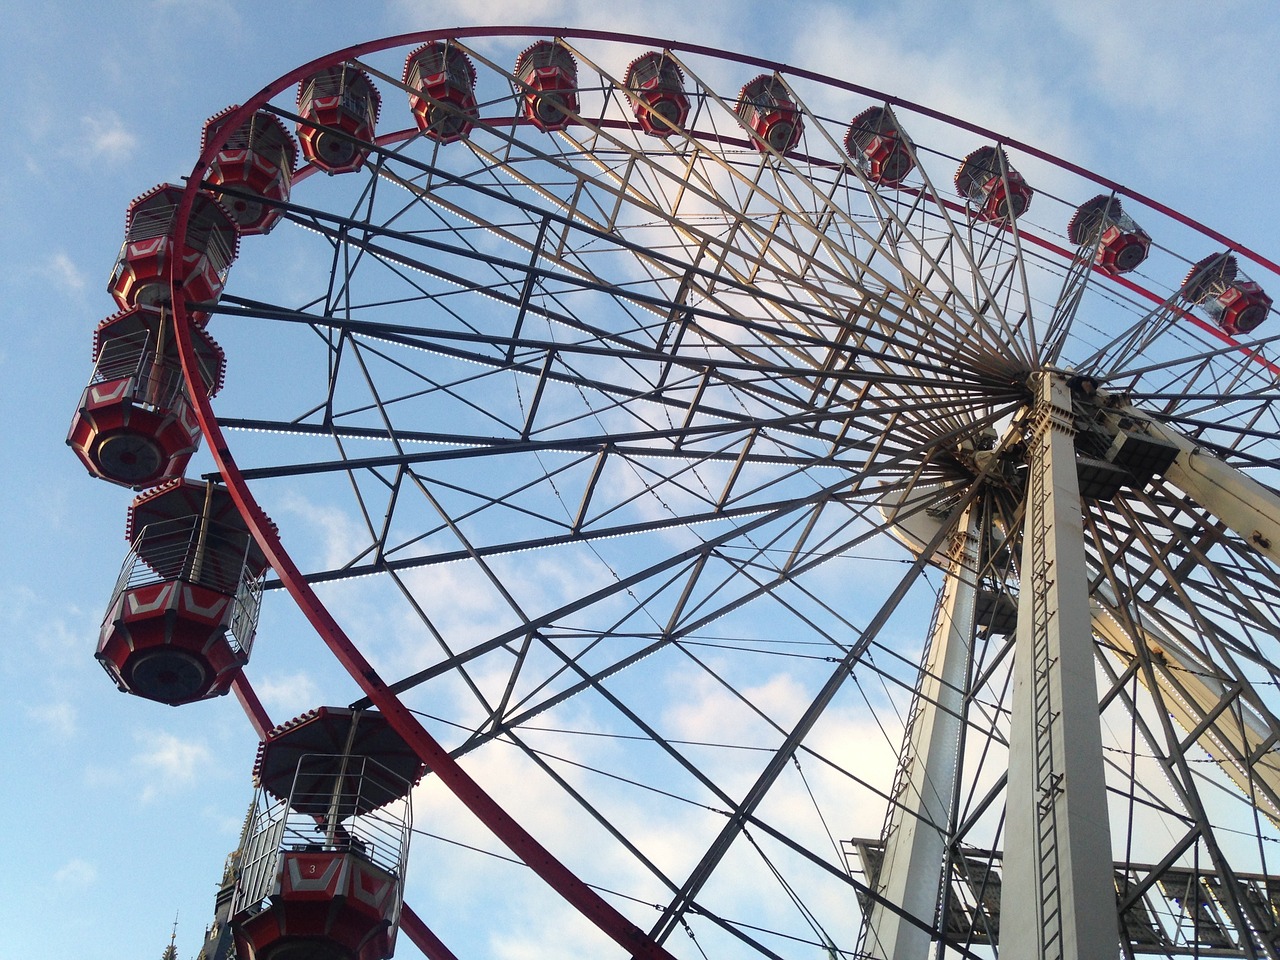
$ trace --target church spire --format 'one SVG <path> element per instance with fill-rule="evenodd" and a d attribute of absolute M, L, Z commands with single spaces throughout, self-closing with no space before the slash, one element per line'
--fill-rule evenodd
<path fill-rule="evenodd" d="M 178 955 L 176 947 L 176 932 L 178 916 L 175 912 L 175 918 L 172 929 L 170 942 L 167 946 L 162 954 L 161 960 L 178 960 Z"/>

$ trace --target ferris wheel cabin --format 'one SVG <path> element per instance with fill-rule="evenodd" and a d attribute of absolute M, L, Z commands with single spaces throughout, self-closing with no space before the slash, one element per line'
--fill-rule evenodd
<path fill-rule="evenodd" d="M 301 82 L 298 89 L 297 108 L 300 119 L 297 130 L 303 158 L 331 175 L 357 171 L 363 164 L 369 149 L 362 144 L 372 141 L 380 109 L 380 94 L 364 71 L 345 65 L 322 70 Z"/>
<path fill-rule="evenodd" d="M 625 74 L 624 86 L 638 122 L 645 133 L 652 136 L 667 137 L 686 122 L 691 106 L 683 88 L 684 77 L 679 67 L 668 55 L 658 51 L 649 51 L 631 62 Z"/>
<path fill-rule="evenodd" d="M 892 188 L 898 187 L 915 166 L 909 147 L 910 141 L 888 107 L 871 107 L 854 117 L 847 132 L 844 143 L 846 152 L 867 178 L 877 185 Z"/>
<path fill-rule="evenodd" d="M 954 182 L 958 194 L 969 202 L 970 216 L 979 221 L 1001 223 L 1021 216 L 1029 207 L 1034 191 L 1011 165 L 1002 147 L 985 146 L 974 151 L 964 158 L 955 175 Z"/>
<path fill-rule="evenodd" d="M 1235 256 L 1229 253 L 1220 253 L 1204 258 L 1192 267 L 1182 285 L 1182 295 L 1185 300 L 1198 306 L 1228 334 L 1247 333 L 1259 326 L 1269 313 L 1273 301 L 1263 290 L 1260 285 L 1240 272 Z"/>
<path fill-rule="evenodd" d="M 761 153 L 769 150 L 782 154 L 797 146 L 803 131 L 803 123 L 796 105 L 784 83 L 772 74 L 762 74 L 745 84 L 739 95 L 736 112 L 741 122 L 753 135 L 753 141 Z"/>
<path fill-rule="evenodd" d="M 108 290 L 121 308 L 168 303 L 170 299 L 170 282 L 176 275 L 184 300 L 197 303 L 214 302 L 221 295 L 229 269 L 238 252 L 239 231 L 235 221 L 219 201 L 206 193 L 197 194 L 191 207 L 185 239 L 180 243 L 175 236 L 177 211 L 183 194 L 183 188 L 172 184 L 162 184 L 135 199 L 127 210 L 125 237 L 108 285 Z"/>
<path fill-rule="evenodd" d="M 239 669 L 248 662 L 261 598 L 261 579 L 268 565 L 251 536 L 227 490 L 222 486 L 179 479 L 139 495 L 130 507 L 126 538 L 133 542 L 105 615 L 96 656 L 122 691 L 173 706 L 225 694 Z"/>
<path fill-rule="evenodd" d="M 238 225 L 242 235 L 262 235 L 270 232 L 282 215 L 280 206 L 289 200 L 293 172 L 297 164 L 297 145 L 283 123 L 272 113 L 260 109 L 230 135 L 210 164 L 206 179 Z M 208 120 L 204 126 L 201 147 L 220 131 L 237 107 L 233 105 Z"/>
<path fill-rule="evenodd" d="M 571 114 L 578 112 L 577 87 L 577 65 L 570 52 L 558 43 L 551 41 L 539 41 L 523 51 L 517 59 L 514 72 L 517 80 L 525 89 L 522 99 L 524 114 L 529 121 L 545 132 L 562 130 L 570 123 Z"/>
<path fill-rule="evenodd" d="M 477 77 L 474 65 L 462 50 L 454 46 L 433 41 L 425 44 L 411 52 L 406 59 L 403 80 L 410 91 L 409 102 L 418 127 L 429 137 L 442 143 L 454 142 L 468 135 L 477 114 L 475 91 Z"/>
<path fill-rule="evenodd" d="M 1122 208 L 1120 198 L 1102 193 L 1077 207 L 1068 225 L 1068 236 L 1072 243 L 1082 248 L 1097 245 L 1092 260 L 1098 269 L 1113 277 L 1133 270 L 1147 258 L 1152 238 Z"/>
<path fill-rule="evenodd" d="M 379 713 L 323 706 L 273 729 L 260 745 L 253 775 L 257 789 L 230 910 L 238 958 L 245 960 L 381 960 L 393 954 L 412 819 L 409 794 L 424 771 L 420 760 Z"/>
<path fill-rule="evenodd" d="M 66 440 L 93 476 L 140 490 L 181 476 L 202 435 L 193 414 L 172 331 L 171 313 L 157 306 L 139 306 L 104 319 L 95 333 L 94 354 L 95 366 Z M 214 396 L 221 385 L 225 368 L 224 353 L 203 328 L 194 327 L 195 354 L 206 396 Z"/>

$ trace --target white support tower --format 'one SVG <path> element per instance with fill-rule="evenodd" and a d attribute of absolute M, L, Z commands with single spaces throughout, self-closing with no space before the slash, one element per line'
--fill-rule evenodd
<path fill-rule="evenodd" d="M 979 506 L 972 502 L 961 516 L 951 551 L 951 560 L 930 643 L 904 739 L 903 757 L 884 834 L 884 857 L 875 886 L 876 892 L 925 924 L 933 925 L 940 902 L 946 849 L 955 794 L 964 693 L 974 631 L 979 550 L 978 527 Z M 902 914 L 873 903 L 868 907 L 866 953 L 881 960 L 927 960 L 932 939 L 930 932 L 904 918 Z"/>
<path fill-rule="evenodd" d="M 1006 813 L 1001 955 L 1020 960 L 1095 960 L 1117 956 L 1119 936 L 1099 718 L 1093 640 L 1070 390 L 1062 377 L 1043 372 L 1032 377 L 1035 398 L 1027 436 L 1027 488 L 1016 646 Z"/>

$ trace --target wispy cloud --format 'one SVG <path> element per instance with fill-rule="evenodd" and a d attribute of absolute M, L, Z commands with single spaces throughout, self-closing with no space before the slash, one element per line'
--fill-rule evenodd
<path fill-rule="evenodd" d="M 90 886 L 97 880 L 98 870 L 94 863 L 78 858 L 69 861 L 56 870 L 53 875 L 54 883 L 61 887 L 75 889 L 83 889 Z"/>
<path fill-rule="evenodd" d="M 73 704 L 64 701 L 43 704 L 26 708 L 27 715 L 45 730 L 57 738 L 65 740 L 72 738 L 78 730 L 78 716 L 76 708 Z"/>
<path fill-rule="evenodd" d="M 210 749 L 204 741 L 184 740 L 170 733 L 159 731 L 147 731 L 136 735 L 141 748 L 130 761 L 143 779 L 142 802 L 150 802 L 163 794 L 186 786 L 194 782 L 202 767 L 209 765 L 214 757 Z"/>
<path fill-rule="evenodd" d="M 272 716 L 279 720 L 298 715 L 320 703 L 319 688 L 314 678 L 305 671 L 300 670 L 286 674 L 257 675 L 254 679 L 254 688 Z"/>
<path fill-rule="evenodd" d="M 339 567 L 351 561 L 353 555 L 364 547 L 370 540 L 368 530 L 353 516 L 334 506 L 317 503 L 300 494 L 293 493 L 281 502 L 283 509 L 304 521 L 312 535 L 318 537 L 324 545 L 324 563 L 330 567 Z"/>
<path fill-rule="evenodd" d="M 1122 90 L 1126 106 L 1172 115 L 1186 121 L 1188 111 L 1205 114 L 1204 119 L 1216 117 L 1221 107 L 1221 91 L 1230 88 L 1234 97 L 1274 99 L 1276 88 L 1273 78 L 1258 75 L 1256 60 L 1274 46 L 1280 24 L 1265 25 L 1254 19 L 1237 16 L 1231 8 L 1240 4 L 1186 5 L 1173 17 L 1165 4 L 1154 2 L 1127 3 L 1123 16 L 1117 16 L 1114 6 L 1102 0 L 1040 0 L 1041 5 L 1065 35 L 1076 42 L 1085 59 L 1084 81 L 1096 87 L 1099 94 L 1110 96 Z M 1204 82 L 1211 77 L 1219 79 L 1219 85 Z"/>
<path fill-rule="evenodd" d="M 457 23 L 490 25 L 511 24 L 547 25 L 572 24 L 576 27 L 615 31 L 642 36 L 697 38 L 698 42 L 735 44 L 732 35 L 742 28 L 740 20 L 727 15 L 719 6 L 682 3 L 677 0 L 657 0 L 649 3 L 623 5 L 603 4 L 587 0 L 501 0 L 480 4 L 465 0 L 392 0 L 391 14 L 394 21 L 407 30 Z"/>
<path fill-rule="evenodd" d="M 82 117 L 83 133 L 81 140 L 84 149 L 83 162 L 87 164 L 104 161 L 115 164 L 123 164 L 133 157 L 138 145 L 138 139 L 125 125 L 120 116 L 113 111 L 106 110 L 93 114 L 87 114 Z"/>
<path fill-rule="evenodd" d="M 403 22 L 415 24 L 420 29 L 423 24 L 440 24 L 456 22 L 490 24 L 523 23 L 537 24 L 544 21 L 554 12 L 556 20 L 566 20 L 565 7 L 578 8 L 580 4 L 559 2 L 555 0 L 496 0 L 483 4 L 470 3 L 466 0 L 445 0 L 429 3 L 418 0 L 395 0 L 391 7 Z"/>
<path fill-rule="evenodd" d="M 27 643 L 18 645 L 17 652 L 33 661 L 38 660 L 46 670 L 56 668 L 64 674 L 83 671 L 93 663 L 85 657 L 86 638 L 96 637 L 98 623 L 94 615 L 66 602 L 65 598 L 45 595 L 24 584 L 13 584 L 0 590 L 0 625 L 10 637 L 28 639 Z"/>
<path fill-rule="evenodd" d="M 71 258 L 64 251 L 58 251 L 46 261 L 41 271 L 52 283 L 54 288 L 72 294 L 77 294 L 83 291 L 87 284 L 85 275 Z"/>

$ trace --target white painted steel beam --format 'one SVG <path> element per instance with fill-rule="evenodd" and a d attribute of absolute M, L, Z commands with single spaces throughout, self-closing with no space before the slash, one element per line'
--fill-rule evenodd
<path fill-rule="evenodd" d="M 1168 425 L 1159 422 L 1130 406 L 1108 410 L 1108 416 L 1114 426 L 1125 416 L 1145 423 L 1151 434 L 1175 445 L 1179 452 L 1173 464 L 1164 471 L 1164 478 L 1222 521 L 1234 532 L 1273 562 L 1280 563 L 1280 496 L 1206 450 Z"/>
<path fill-rule="evenodd" d="M 1006 811 L 1001 956 L 1032 960 L 1097 960 L 1118 955 L 1119 935 L 1098 706 L 1091 607 L 1089 599 L 1070 391 L 1062 377 L 1046 373 L 1033 376 L 1035 403 L 1028 427 L 1027 487 L 1015 660 Z"/>
<path fill-rule="evenodd" d="M 1280 731 L 1249 703 L 1244 684 L 1233 682 L 1181 640 L 1150 623 L 1137 626 L 1151 656 L 1164 707 L 1187 735 L 1196 732 L 1195 743 L 1209 754 L 1241 791 L 1274 823 L 1280 825 Z M 1092 626 L 1099 637 L 1111 647 L 1123 664 L 1138 654 L 1133 636 L 1109 608 L 1095 601 Z M 1149 682 L 1144 670 L 1136 674 L 1145 686 Z"/>
<path fill-rule="evenodd" d="M 951 562 L 938 609 L 926 660 L 904 737 L 903 758 L 893 790 L 894 797 L 884 835 L 884 856 L 876 884 L 877 893 L 926 924 L 933 924 L 941 898 L 945 854 L 957 780 L 963 696 L 972 649 L 977 593 L 979 507 L 971 503 L 960 519 L 951 553 Z M 876 902 L 868 907 L 866 953 L 880 960 L 927 960 L 932 940 L 930 933 Z"/>

